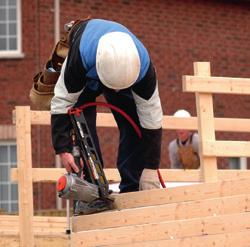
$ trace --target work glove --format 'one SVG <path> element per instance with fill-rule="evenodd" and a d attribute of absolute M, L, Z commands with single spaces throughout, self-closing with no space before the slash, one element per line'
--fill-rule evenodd
<path fill-rule="evenodd" d="M 139 183 L 139 190 L 144 190 L 157 189 L 161 188 L 161 187 L 157 171 L 156 169 L 147 169 L 145 168 L 142 173 Z"/>

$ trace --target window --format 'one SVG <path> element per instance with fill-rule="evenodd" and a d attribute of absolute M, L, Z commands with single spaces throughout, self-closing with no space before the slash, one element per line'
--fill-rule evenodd
<path fill-rule="evenodd" d="M 22 0 L 0 0 L 0 57 L 13 57 L 22 56 L 21 51 L 21 10 L 20 1 Z"/>
<path fill-rule="evenodd" d="M 247 158 L 245 157 L 229 157 L 229 169 L 247 169 Z"/>
<path fill-rule="evenodd" d="M 1 209 L 7 212 L 17 212 L 18 210 L 18 193 L 17 184 L 11 183 L 10 178 L 10 169 L 15 167 L 17 166 L 16 149 L 16 144 L 11 142 L 6 142 L 4 143 L 0 143 L 0 209 Z"/>

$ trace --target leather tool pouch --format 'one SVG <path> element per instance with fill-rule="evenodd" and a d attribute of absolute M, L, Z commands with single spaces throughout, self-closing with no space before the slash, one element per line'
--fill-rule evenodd
<path fill-rule="evenodd" d="M 78 20 L 70 23 L 72 26 L 68 27 L 61 39 L 57 43 L 53 49 L 51 54 L 45 65 L 43 70 L 38 73 L 34 76 L 33 81 L 32 87 L 30 91 L 30 98 L 31 102 L 35 107 L 36 109 L 41 110 L 50 110 L 51 99 L 53 98 L 54 94 L 54 88 L 60 75 L 61 67 L 64 61 L 68 54 L 71 33 L 82 23 L 90 19 L 90 17 L 82 20 Z"/>
<path fill-rule="evenodd" d="M 183 146 L 179 147 L 178 152 L 180 159 L 181 164 L 182 164 L 184 169 L 198 169 L 200 165 L 200 162 L 198 154 L 195 152 L 194 151 L 192 145 L 186 145 L 188 146 Z"/>

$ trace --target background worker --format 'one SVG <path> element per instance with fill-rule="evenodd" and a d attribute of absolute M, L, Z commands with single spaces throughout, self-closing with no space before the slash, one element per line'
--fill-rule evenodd
<path fill-rule="evenodd" d="M 198 133 L 193 133 L 188 130 L 176 130 L 177 138 L 173 140 L 170 142 L 168 147 L 170 163 L 171 168 L 178 169 L 196 169 L 200 167 L 199 150 L 199 138 Z M 190 113 L 183 109 L 179 109 L 181 110 L 176 111 L 173 116 L 176 117 L 191 117 Z"/>
<path fill-rule="evenodd" d="M 120 132 L 117 166 L 121 177 L 120 188 L 120 193 L 147 189 L 160 188 L 160 184 L 157 173 L 160 162 L 160 157 L 162 130 L 162 110 L 159 96 L 155 70 L 147 50 L 137 37 L 124 26 L 115 22 L 99 19 L 92 19 L 82 22 L 74 28 L 70 34 L 69 53 L 62 66 L 61 73 L 56 84 L 51 106 L 52 139 L 56 153 L 60 155 L 61 162 L 69 172 L 78 170 L 71 153 L 70 133 L 71 125 L 67 111 L 72 107 L 95 101 L 97 96 L 103 94 L 107 102 L 118 107 L 127 113 L 139 127 L 142 133 L 142 139 L 139 138 L 126 118 L 112 111 Z M 96 146 L 101 157 L 96 128 L 96 110 L 94 106 L 85 110 L 84 114 L 90 128 Z"/>

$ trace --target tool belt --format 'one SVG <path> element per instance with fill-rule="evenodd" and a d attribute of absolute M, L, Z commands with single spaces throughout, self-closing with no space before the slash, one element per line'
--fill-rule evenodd
<path fill-rule="evenodd" d="M 179 139 L 177 139 L 178 153 L 180 161 L 184 169 L 198 169 L 200 166 L 200 162 L 199 155 L 195 151 L 192 145 L 193 137 L 193 133 L 189 136 L 188 145 L 182 146 L 180 144 Z"/>
<path fill-rule="evenodd" d="M 191 144 L 190 145 L 184 146 L 179 147 L 178 152 L 181 164 L 182 164 L 184 169 L 198 169 L 200 165 L 200 162 L 198 154 L 195 152 Z"/>
<path fill-rule="evenodd" d="M 51 54 L 42 71 L 41 71 L 34 76 L 33 81 L 32 87 L 30 91 L 30 98 L 31 102 L 35 107 L 36 109 L 41 110 L 50 110 L 51 99 L 53 98 L 54 94 L 54 88 L 60 75 L 61 68 L 64 61 L 68 54 L 71 34 L 81 23 L 85 21 L 91 19 L 88 16 L 86 19 L 74 21 L 67 24 L 65 32 L 61 39 L 57 43 L 53 49 Z"/>

